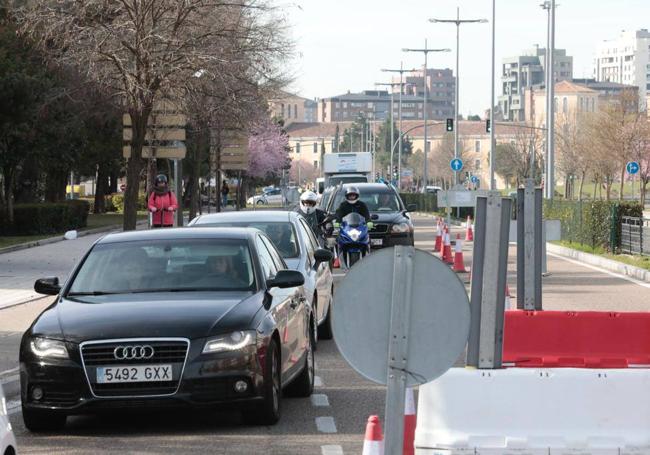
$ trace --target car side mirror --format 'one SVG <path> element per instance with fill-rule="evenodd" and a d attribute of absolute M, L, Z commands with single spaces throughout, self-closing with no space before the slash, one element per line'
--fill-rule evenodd
<path fill-rule="evenodd" d="M 315 251 L 314 256 L 316 264 L 315 265 L 317 266 L 323 263 L 331 261 L 333 258 L 333 253 L 329 250 L 321 248 Z"/>
<path fill-rule="evenodd" d="M 376 214 L 372 214 L 371 216 L 371 220 L 375 221 L 379 219 L 379 216 Z"/>
<path fill-rule="evenodd" d="M 407 211 L 412 212 L 418 209 L 416 204 L 408 204 L 407 207 Z"/>
<path fill-rule="evenodd" d="M 279 270 L 275 277 L 266 281 L 267 290 L 275 287 L 280 288 L 288 288 L 300 286 L 304 284 L 304 277 L 302 273 L 298 271 L 290 270 Z"/>
<path fill-rule="evenodd" d="M 58 295 L 61 290 L 58 277 L 48 277 L 39 279 L 35 282 L 34 287 L 35 292 L 46 295 Z"/>

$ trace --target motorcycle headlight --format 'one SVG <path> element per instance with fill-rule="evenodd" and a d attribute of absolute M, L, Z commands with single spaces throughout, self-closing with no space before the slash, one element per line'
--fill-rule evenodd
<path fill-rule="evenodd" d="M 31 350 L 36 356 L 44 358 L 52 358 L 67 359 L 69 356 L 64 342 L 60 341 L 43 338 L 34 338 L 30 344 Z"/>
<path fill-rule="evenodd" d="M 400 224 L 396 224 L 392 225 L 391 231 L 394 233 L 405 233 L 410 231 L 410 227 L 408 223 L 398 223 Z"/>
<path fill-rule="evenodd" d="M 208 340 L 203 349 L 203 354 L 217 353 L 222 352 L 231 352 L 243 349 L 244 348 L 256 344 L 256 331 L 237 331 L 228 335 Z"/>
<path fill-rule="evenodd" d="M 359 230 L 353 229 L 349 231 L 349 235 L 352 240 L 356 242 L 359 238 L 361 234 L 361 233 Z"/>

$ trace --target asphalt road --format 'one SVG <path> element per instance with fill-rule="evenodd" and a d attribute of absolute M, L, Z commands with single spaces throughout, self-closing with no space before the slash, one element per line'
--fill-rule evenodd
<path fill-rule="evenodd" d="M 122 414 L 98 417 L 70 417 L 65 431 L 57 434 L 34 435 L 25 430 L 17 408 L 11 416 L 21 454 L 148 453 L 279 454 L 313 454 L 332 455 L 361 453 L 366 419 L 371 414 L 383 414 L 384 388 L 362 379 L 341 357 L 334 342 L 321 340 L 316 355 L 317 388 L 312 399 L 284 399 L 281 421 L 274 427 L 257 427 L 243 425 L 237 413 L 157 413 L 134 414 L 130 410 Z M 548 264 L 551 275 L 545 279 L 545 306 L 549 309 L 594 309 L 627 311 L 634 310 L 650 311 L 650 289 L 552 256 Z M 43 300 L 0 311 L 0 359 L 4 358 L 5 365 L 16 367 L 16 348 L 20 334 L 50 300 Z M 435 232 L 431 218 L 417 218 L 417 246 L 428 251 L 433 245 Z M 509 278 L 511 292 L 515 293 L 514 254 L 512 250 L 510 256 L 511 272 Z M 471 256 L 466 245 L 466 264 L 471 264 Z M 343 278 L 338 271 L 336 281 Z M 468 282 L 466 274 L 461 277 Z"/>

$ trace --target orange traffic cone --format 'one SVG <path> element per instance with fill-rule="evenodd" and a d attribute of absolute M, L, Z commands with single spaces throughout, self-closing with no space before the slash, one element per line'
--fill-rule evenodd
<path fill-rule="evenodd" d="M 442 239 L 442 233 L 440 225 L 438 223 L 437 230 L 435 244 L 434 248 L 434 252 L 437 252 L 441 251 Z"/>
<path fill-rule="evenodd" d="M 511 303 L 510 298 L 511 296 L 508 284 L 506 284 L 505 299 L 504 307 L 506 311 L 507 310 L 511 309 Z"/>
<path fill-rule="evenodd" d="M 473 225 L 471 221 L 471 219 L 468 215 L 466 227 L 466 233 L 465 240 L 468 241 L 474 241 Z"/>
<path fill-rule="evenodd" d="M 384 455 L 384 444 L 381 426 L 378 416 L 374 415 L 368 418 L 364 440 L 362 455 Z"/>
<path fill-rule="evenodd" d="M 416 426 L 416 419 L 417 421 L 415 402 L 413 389 L 407 386 L 405 400 L 404 425 L 403 455 L 415 455 L 414 445 Z"/>
<path fill-rule="evenodd" d="M 458 233 L 455 245 L 453 271 L 463 273 L 467 272 L 464 265 L 464 261 L 462 249 L 462 241 Z"/>
<path fill-rule="evenodd" d="M 446 232 L 444 239 L 443 253 L 442 260 L 448 264 L 453 264 L 453 260 L 451 248 L 450 238 L 450 234 Z"/>

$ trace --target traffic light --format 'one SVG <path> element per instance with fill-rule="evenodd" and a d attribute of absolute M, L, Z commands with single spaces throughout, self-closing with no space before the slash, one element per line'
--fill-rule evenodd
<path fill-rule="evenodd" d="M 300 144 L 298 141 L 295 146 L 295 150 L 296 154 L 299 154 L 300 152 Z"/>
<path fill-rule="evenodd" d="M 486 133 L 490 133 L 491 131 L 491 121 L 488 119 L 486 122 Z"/>
<path fill-rule="evenodd" d="M 446 121 L 446 131 L 449 132 L 453 132 L 454 128 L 454 119 L 452 118 L 448 118 Z"/>
<path fill-rule="evenodd" d="M 316 154 L 318 150 L 317 149 L 317 144 L 315 141 L 313 144 L 313 153 Z"/>

